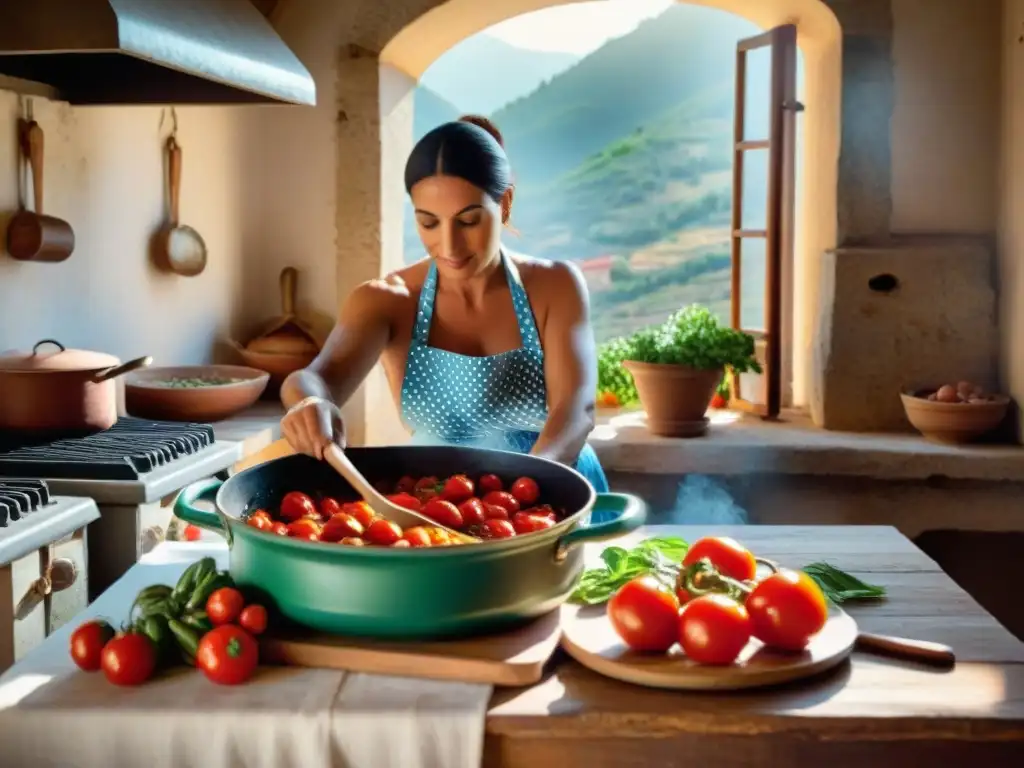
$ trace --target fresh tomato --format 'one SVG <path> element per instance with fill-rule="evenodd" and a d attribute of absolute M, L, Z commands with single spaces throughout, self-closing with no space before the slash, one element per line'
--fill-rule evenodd
<path fill-rule="evenodd" d="M 451 528 L 460 528 L 463 524 L 463 518 L 457 507 L 451 502 L 439 499 L 432 499 L 425 504 L 422 510 L 423 514 L 441 525 Z"/>
<path fill-rule="evenodd" d="M 500 539 L 513 537 L 517 534 L 512 524 L 508 520 L 500 519 L 489 519 L 480 525 L 480 533 L 479 537 L 483 539 Z"/>
<path fill-rule="evenodd" d="M 517 534 L 521 535 L 544 530 L 553 527 L 555 523 L 547 517 L 540 515 L 536 515 L 519 512 L 514 515 L 511 522 Z"/>
<path fill-rule="evenodd" d="M 731 537 L 704 537 L 692 544 L 683 560 L 683 566 L 688 566 L 706 557 L 722 575 L 741 581 L 752 580 L 756 574 L 756 562 L 752 553 Z"/>
<path fill-rule="evenodd" d="M 257 636 L 261 634 L 266 630 L 268 622 L 268 613 L 264 606 L 257 604 L 252 604 L 245 607 L 240 614 L 238 621 L 239 625 L 253 636 Z"/>
<path fill-rule="evenodd" d="M 244 597 L 238 590 L 231 587 L 223 587 L 213 592 L 208 599 L 205 608 L 211 623 L 216 626 L 235 622 L 239 617 L 245 605 Z"/>
<path fill-rule="evenodd" d="M 457 474 L 448 478 L 445 482 L 441 492 L 441 497 L 448 501 L 458 504 L 472 497 L 475 493 L 474 484 L 470 478 L 461 474 Z"/>
<path fill-rule="evenodd" d="M 463 520 L 463 524 L 467 526 L 480 524 L 486 519 L 486 515 L 483 502 L 479 499 L 474 497 L 467 500 L 461 503 L 458 508 Z"/>
<path fill-rule="evenodd" d="M 366 529 L 377 516 L 365 501 L 359 501 L 344 504 L 342 511 L 352 516 Z"/>
<path fill-rule="evenodd" d="M 279 517 L 283 520 L 290 523 L 305 518 L 318 520 L 320 516 L 315 504 L 311 497 L 304 493 L 293 491 L 286 494 L 282 499 L 279 510 Z"/>
<path fill-rule="evenodd" d="M 396 493 L 401 493 L 412 494 L 415 489 L 416 483 L 415 477 L 407 476 L 403 476 L 398 482 L 396 488 Z"/>
<path fill-rule="evenodd" d="M 745 607 L 728 596 L 717 594 L 708 594 L 687 602 L 679 613 L 678 624 L 678 640 L 683 650 L 689 658 L 700 664 L 725 665 L 733 663 L 749 642 L 751 635 L 751 620 Z"/>
<path fill-rule="evenodd" d="M 264 515 L 254 514 L 249 517 L 246 521 L 248 525 L 259 530 L 270 530 L 273 524 L 269 517 Z"/>
<path fill-rule="evenodd" d="M 510 516 L 520 510 L 520 504 L 516 498 L 510 493 L 502 491 L 491 491 L 484 496 L 482 500 L 486 504 L 490 504 L 504 508 Z"/>
<path fill-rule="evenodd" d="M 103 620 L 90 620 L 79 625 L 72 633 L 70 639 L 70 654 L 76 665 L 84 671 L 95 672 L 101 668 L 102 652 L 106 644 L 115 636 L 115 632 L 109 623 Z"/>
<path fill-rule="evenodd" d="M 271 526 L 268 530 L 273 533 L 283 536 L 288 536 L 288 527 L 285 523 L 278 521 L 273 521 Z"/>
<path fill-rule="evenodd" d="M 326 520 L 328 520 L 334 515 L 342 511 L 342 505 L 335 499 L 331 497 L 325 497 L 320 501 L 319 510 L 320 517 Z"/>
<path fill-rule="evenodd" d="M 287 535 L 290 537 L 313 541 L 319 541 L 322 530 L 321 524 L 309 518 L 301 518 L 292 522 L 287 525 Z"/>
<path fill-rule="evenodd" d="M 258 644 L 246 630 L 233 625 L 222 625 L 205 634 L 200 641 L 196 657 L 196 666 L 202 670 L 208 679 L 218 684 L 231 685 L 243 683 L 253 674 L 258 662 Z"/>
<path fill-rule="evenodd" d="M 366 544 L 365 540 L 360 537 L 349 537 L 342 539 L 339 543 L 344 545 L 357 546 L 365 546 Z"/>
<path fill-rule="evenodd" d="M 508 511 L 504 507 L 492 504 L 483 503 L 484 511 L 486 519 L 509 520 L 510 516 Z"/>
<path fill-rule="evenodd" d="M 411 543 L 407 540 L 403 538 L 396 541 L 391 544 L 391 548 L 411 548 Z"/>
<path fill-rule="evenodd" d="M 345 512 L 338 512 L 325 523 L 320 534 L 320 540 L 327 542 L 338 542 L 347 537 L 361 537 L 365 529 L 355 517 Z"/>
<path fill-rule="evenodd" d="M 422 505 L 420 501 L 416 496 L 404 492 L 391 495 L 387 497 L 391 502 L 401 507 L 415 511 L 420 511 Z"/>
<path fill-rule="evenodd" d="M 522 513 L 545 517 L 556 523 L 559 521 L 556 513 L 550 505 L 544 504 L 521 510 Z"/>
<path fill-rule="evenodd" d="M 432 543 L 427 529 L 422 526 L 414 526 L 403 531 L 403 539 L 409 543 L 412 547 L 429 547 Z"/>
<path fill-rule="evenodd" d="M 783 650 L 794 651 L 803 650 L 811 639 L 824 627 L 828 616 L 828 609 L 824 595 L 816 583 L 804 573 L 787 569 L 781 569 L 757 584 L 747 598 L 745 604 L 750 616 L 754 635 L 769 646 Z"/>
<path fill-rule="evenodd" d="M 391 521 L 382 518 L 378 518 L 372 522 L 366 529 L 365 534 L 365 539 L 368 543 L 378 545 L 389 546 L 402 537 L 403 531 L 398 525 Z"/>
<path fill-rule="evenodd" d="M 678 638 L 678 620 L 679 606 L 675 594 L 665 589 L 653 576 L 645 575 L 633 579 L 622 586 L 608 602 L 607 615 L 618 636 L 633 650 L 647 652 L 665 652 L 675 644 Z"/>
<path fill-rule="evenodd" d="M 143 634 L 128 633 L 118 635 L 105 644 L 101 656 L 101 667 L 107 680 L 116 685 L 123 686 L 134 686 L 146 682 L 152 675 L 156 667 L 157 655 L 156 648 L 151 640 Z"/>
<path fill-rule="evenodd" d="M 496 491 L 502 491 L 504 488 L 502 481 L 497 475 L 491 474 L 484 474 L 479 480 L 478 485 L 479 493 L 484 494 Z"/>
<path fill-rule="evenodd" d="M 445 530 L 441 528 L 431 526 L 426 528 L 427 534 L 430 540 L 432 546 L 448 546 L 453 543 L 450 534 Z"/>
<path fill-rule="evenodd" d="M 264 509 L 260 509 L 258 508 L 250 513 L 249 517 L 251 518 L 260 517 L 269 520 L 273 519 L 269 513 Z"/>
<path fill-rule="evenodd" d="M 518 501 L 520 505 L 526 507 L 534 504 L 538 501 L 540 494 L 538 485 L 532 478 L 526 477 L 520 477 L 513 482 L 510 488 L 511 495 Z"/>
<path fill-rule="evenodd" d="M 192 524 L 188 524 L 184 530 L 184 540 L 191 542 L 198 541 L 201 537 L 201 528 Z"/>
<path fill-rule="evenodd" d="M 726 398 L 722 394 L 716 393 L 712 398 L 710 402 L 710 407 L 714 409 L 722 409 L 726 408 L 728 404 Z"/>

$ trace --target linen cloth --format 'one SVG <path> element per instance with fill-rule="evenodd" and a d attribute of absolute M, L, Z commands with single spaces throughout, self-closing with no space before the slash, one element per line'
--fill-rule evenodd
<path fill-rule="evenodd" d="M 284 768 L 478 768 L 482 760 L 484 721 L 493 686 L 370 675 L 332 670 L 262 667 L 248 683 L 234 687 L 212 684 L 198 670 L 182 668 L 135 688 L 122 688 L 109 684 L 101 673 L 79 671 L 68 655 L 70 632 L 86 618 L 103 617 L 119 627 L 140 588 L 157 583 L 174 584 L 189 563 L 207 554 L 215 557 L 221 570 L 227 567 L 227 545 L 167 542 L 156 547 L 87 609 L 0 677 L 0 765 L 4 768 Z"/>

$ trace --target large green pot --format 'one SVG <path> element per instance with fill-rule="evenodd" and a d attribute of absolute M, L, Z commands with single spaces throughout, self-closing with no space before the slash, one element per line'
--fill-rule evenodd
<path fill-rule="evenodd" d="M 461 472 L 473 477 L 494 472 L 507 483 L 520 476 L 531 476 L 539 483 L 544 501 L 567 512 L 567 518 L 549 530 L 508 539 L 449 547 L 401 549 L 350 546 L 303 541 L 259 531 L 244 521 L 257 508 L 275 509 L 286 492 L 299 490 L 317 498 L 328 495 L 347 501 L 358 498 L 351 486 L 327 464 L 303 455 L 289 456 L 247 469 L 222 483 L 212 479 L 194 483 L 180 493 L 174 513 L 185 521 L 223 534 L 230 548 L 230 571 L 237 584 L 256 592 L 283 616 L 300 625 L 331 633 L 390 639 L 432 639 L 501 630 L 549 612 L 568 599 L 583 569 L 582 543 L 614 538 L 642 525 L 647 509 L 639 498 L 622 494 L 597 494 L 579 473 L 558 463 L 523 454 L 458 447 L 410 446 L 348 449 L 347 454 L 371 483 L 393 483 L 402 475 L 446 477 Z M 195 507 L 199 499 L 216 491 L 216 513 Z"/>

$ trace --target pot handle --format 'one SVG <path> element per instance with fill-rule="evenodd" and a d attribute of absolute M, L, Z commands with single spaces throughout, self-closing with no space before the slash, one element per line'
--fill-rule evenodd
<path fill-rule="evenodd" d="M 578 527 L 561 538 L 558 543 L 555 558 L 557 562 L 563 560 L 574 547 L 586 542 L 597 542 L 617 537 L 628 533 L 640 527 L 646 521 L 647 505 L 643 500 L 631 494 L 613 493 L 598 493 L 592 513 L 617 513 L 614 517 L 597 523 Z"/>
<path fill-rule="evenodd" d="M 223 484 L 222 480 L 215 478 L 209 478 L 194 482 L 181 491 L 176 500 L 174 507 L 175 516 L 187 523 L 224 535 L 225 530 L 220 518 L 216 513 L 200 509 L 194 506 L 196 501 L 215 492 Z"/>
<path fill-rule="evenodd" d="M 151 356 L 146 356 L 134 359 L 123 364 L 102 370 L 95 375 L 93 379 L 96 383 L 116 378 L 132 371 L 147 367 L 152 364 L 153 360 Z"/>

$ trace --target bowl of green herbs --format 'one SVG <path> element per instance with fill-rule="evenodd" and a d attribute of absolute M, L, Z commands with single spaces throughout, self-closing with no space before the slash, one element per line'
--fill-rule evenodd
<path fill-rule="evenodd" d="M 157 420 L 199 422 L 221 421 L 250 407 L 258 400 L 267 386 L 269 373 L 254 368 L 231 365 L 200 365 L 150 368 L 127 375 L 125 382 L 125 403 L 128 414 L 135 417 Z"/>

